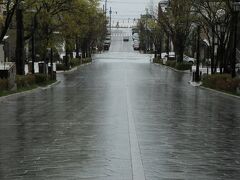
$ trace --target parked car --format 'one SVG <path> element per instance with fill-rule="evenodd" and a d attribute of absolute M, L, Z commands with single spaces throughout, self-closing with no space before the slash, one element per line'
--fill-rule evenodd
<path fill-rule="evenodd" d="M 106 40 L 111 40 L 111 36 L 109 35 L 107 35 L 105 39 Z"/>
<path fill-rule="evenodd" d="M 133 46 L 134 50 L 139 50 L 140 49 L 140 45 L 139 41 L 134 41 Z"/>
<path fill-rule="evenodd" d="M 111 40 L 107 40 L 107 38 L 104 42 L 104 46 L 103 44 L 104 48 L 104 50 L 109 50 L 111 44 Z"/>
<path fill-rule="evenodd" d="M 109 44 L 104 44 L 104 50 L 109 50 L 110 46 Z"/>
<path fill-rule="evenodd" d="M 132 37 L 133 40 L 139 40 L 139 34 L 138 33 L 134 33 Z"/>
<path fill-rule="evenodd" d="M 139 29 L 137 27 L 133 27 L 132 30 L 132 34 L 140 32 L 139 31 Z"/>
<path fill-rule="evenodd" d="M 184 54 L 183 61 L 193 64 L 196 62 L 196 59 L 185 55 Z"/>

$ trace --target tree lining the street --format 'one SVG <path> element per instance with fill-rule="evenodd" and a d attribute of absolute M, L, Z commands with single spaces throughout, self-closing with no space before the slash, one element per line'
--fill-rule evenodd
<path fill-rule="evenodd" d="M 158 20 L 156 22 L 164 32 L 159 34 L 163 38 L 159 38 L 168 41 L 164 44 L 168 44 L 169 38 L 170 38 L 173 45 L 174 50 L 176 54 L 176 58 L 177 62 L 183 62 L 183 55 L 186 51 L 186 47 L 192 46 L 193 50 L 196 49 L 197 31 L 197 27 L 201 27 L 200 36 L 202 43 L 206 40 L 208 48 L 208 55 L 211 60 L 211 69 L 212 73 L 216 73 L 219 67 L 221 73 L 229 73 L 234 70 L 233 64 L 237 62 L 234 62 L 234 38 L 235 18 L 231 0 L 214 0 L 210 1 L 202 0 L 170 0 L 169 4 L 163 3 L 159 3 L 158 13 L 158 17 L 153 17 Z M 164 47 L 167 51 L 169 47 Z M 230 65 L 232 66 L 230 69 Z"/>
<path fill-rule="evenodd" d="M 103 10 L 99 8 L 100 2 L 99 0 L 26 0 L 10 0 L 0 2 L 5 12 L 0 18 L 0 41 L 2 42 L 5 35 L 6 35 L 11 24 L 17 24 L 17 44 L 16 57 L 15 59 L 23 64 L 26 60 L 24 56 L 24 44 L 28 43 L 35 35 L 35 42 L 36 54 L 38 54 L 42 60 L 46 59 L 48 55 L 47 48 L 54 48 L 55 53 L 57 44 L 66 44 L 66 57 L 69 52 L 78 51 L 77 55 L 81 51 L 85 51 L 86 56 L 90 56 L 91 48 L 96 44 L 100 44 L 106 34 L 106 17 L 103 12 Z M 17 15 L 16 13 L 21 13 Z M 16 21 L 15 17 L 16 14 Z"/>
<path fill-rule="evenodd" d="M 5 36 L 6 35 L 10 25 L 11 25 L 13 19 L 17 6 L 20 1 L 21 0 L 10 0 L 4 1 L 6 0 L 1 0 L 0 3 L 2 10 L 4 10 L 3 14 L 0 15 L 0 42 L 2 42 Z"/>
<path fill-rule="evenodd" d="M 186 45 L 186 43 L 190 30 L 192 20 L 191 11 L 192 6 L 191 5 L 191 0 L 172 0 L 170 6 L 164 9 L 160 7 L 159 8 L 159 15 L 158 20 L 159 24 L 163 27 L 163 29 L 167 35 L 171 37 L 174 47 L 174 49 L 176 53 L 176 59 L 179 63 L 183 61 L 183 56 Z"/>

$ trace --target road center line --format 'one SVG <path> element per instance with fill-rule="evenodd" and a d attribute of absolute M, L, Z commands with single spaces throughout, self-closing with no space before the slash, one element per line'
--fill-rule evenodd
<path fill-rule="evenodd" d="M 130 101 L 129 96 L 128 88 L 126 88 L 127 108 L 128 117 L 129 127 L 129 131 L 130 145 L 132 166 L 133 180 L 145 180 L 145 176 L 144 172 L 143 165 L 140 153 L 140 149 L 139 147 L 138 140 L 135 127 L 133 111 L 131 105 Z"/>

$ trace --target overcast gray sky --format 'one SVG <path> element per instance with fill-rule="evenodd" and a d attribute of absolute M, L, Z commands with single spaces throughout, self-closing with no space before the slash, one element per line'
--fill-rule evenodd
<path fill-rule="evenodd" d="M 160 1 L 158 0 L 107 0 L 107 5 L 108 13 L 111 6 L 113 12 L 112 15 L 112 23 L 115 24 L 119 21 L 121 25 L 122 24 L 132 24 L 134 18 L 138 19 L 140 16 L 140 15 L 145 13 L 146 12 L 146 8 L 149 8 L 150 2 L 152 1 L 154 5 L 154 8 L 156 8 L 157 4 Z M 104 4 L 105 0 L 101 0 L 102 4 Z M 117 15 L 116 13 L 117 11 Z"/>

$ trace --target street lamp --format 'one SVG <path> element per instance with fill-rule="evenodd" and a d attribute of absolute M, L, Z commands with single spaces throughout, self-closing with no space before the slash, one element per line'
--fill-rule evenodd
<path fill-rule="evenodd" d="M 196 68 L 195 81 L 198 82 L 200 81 L 200 72 L 199 68 L 200 64 L 200 40 L 201 36 L 200 38 L 201 28 L 199 24 L 197 26 L 197 51 L 196 64 Z"/>
<path fill-rule="evenodd" d="M 225 24 L 221 23 L 218 27 L 219 28 L 218 30 L 220 33 L 220 56 L 221 54 L 220 58 L 221 62 L 220 60 L 220 71 L 222 74 L 223 70 L 223 68 L 225 72 L 226 62 L 224 55 L 225 49 L 225 45 L 224 41 L 225 37 L 226 28 Z"/>
<path fill-rule="evenodd" d="M 236 70 L 237 55 L 236 57 L 237 51 L 236 52 L 237 46 L 237 38 L 238 22 L 238 18 L 240 10 L 240 0 L 234 0 L 232 1 L 233 17 L 235 21 L 234 36 L 234 47 L 233 52 L 234 56 L 231 62 L 232 76 L 232 78 L 236 77 L 236 71 L 235 68 Z"/>
<path fill-rule="evenodd" d="M 8 36 L 4 36 L 3 40 L 3 44 L 4 56 L 4 70 L 5 70 L 6 56 L 6 52 L 7 48 L 6 45 L 7 39 L 10 37 Z M 8 46 L 8 48 L 9 48 L 9 47 Z"/>
<path fill-rule="evenodd" d="M 109 24 L 110 28 L 110 32 L 111 32 L 112 24 L 112 13 L 116 13 L 117 15 L 117 11 L 112 11 L 112 8 L 110 6 L 110 11 L 109 12 L 110 16 L 110 20 L 108 21 L 110 21 Z"/>

